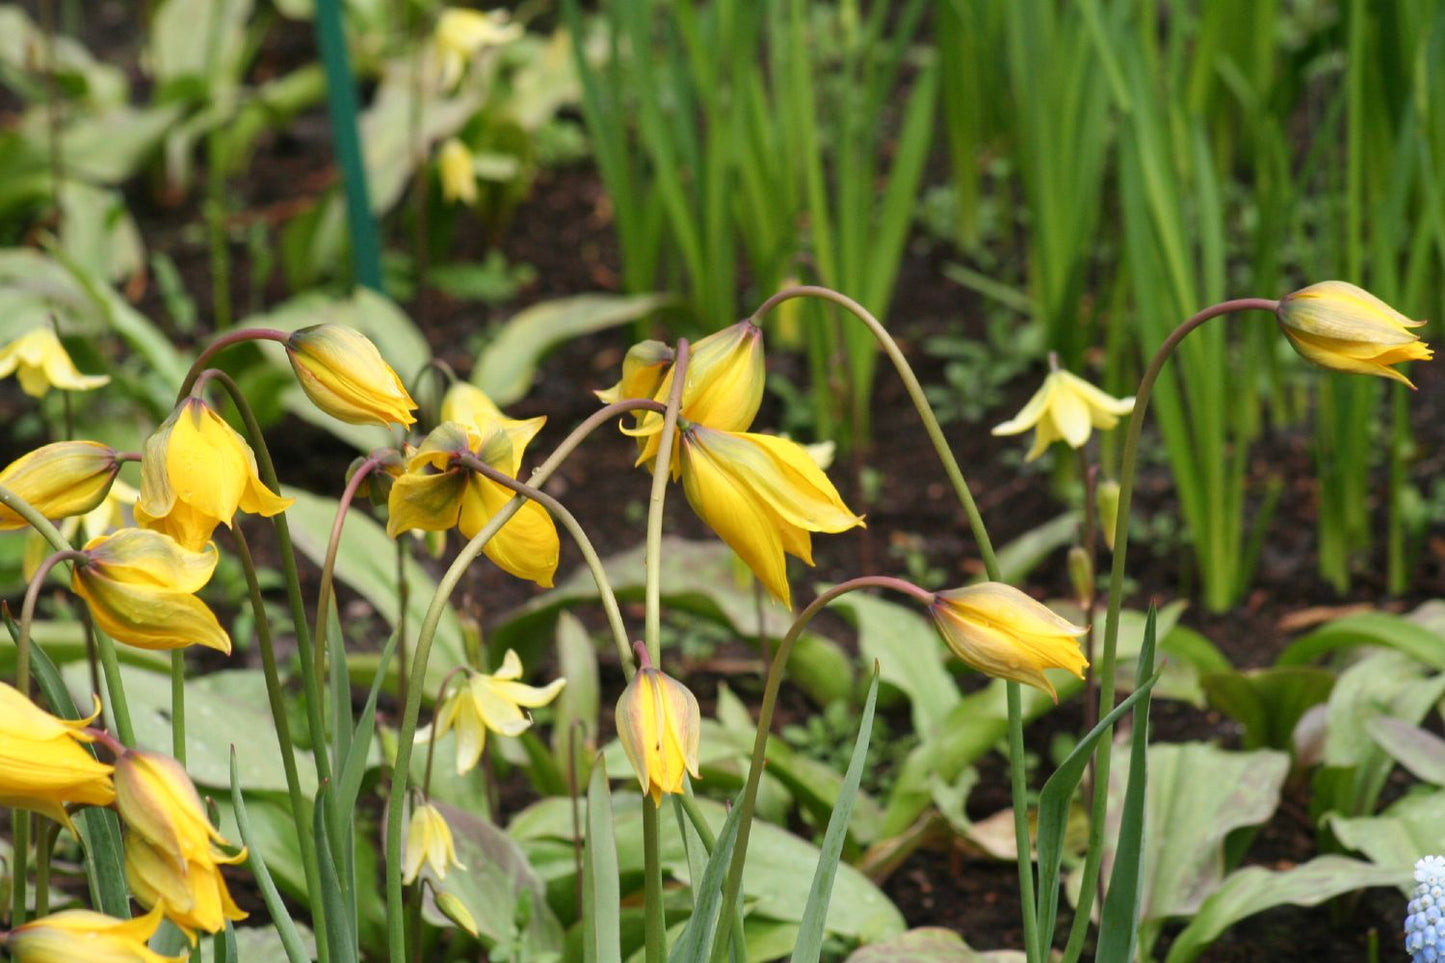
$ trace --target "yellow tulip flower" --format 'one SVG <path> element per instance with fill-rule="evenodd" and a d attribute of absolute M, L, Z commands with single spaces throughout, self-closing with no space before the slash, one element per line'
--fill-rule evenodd
<path fill-rule="evenodd" d="M 651 797 L 656 806 L 660 806 L 663 793 L 683 793 L 685 774 L 699 779 L 698 760 L 700 733 L 700 711 L 696 698 L 682 683 L 647 664 L 644 656 L 644 662 L 619 698 L 616 708 L 616 726 L 619 740 L 638 777 L 643 792 Z"/>
<path fill-rule="evenodd" d="M 960 589 L 938 593 L 930 610 L 936 625 L 952 652 L 969 665 L 988 675 L 1032 685 L 1044 690 L 1057 701 L 1056 690 L 1041 670 L 1048 668 L 1062 668 L 1081 678 L 1088 664 L 1077 641 L 1087 630 L 1066 620 L 1017 589 L 999 582 L 987 582 Z"/>
<path fill-rule="evenodd" d="M 500 428 L 512 442 L 513 460 L 506 470 L 515 477 L 519 471 L 525 449 L 546 422 L 545 416 L 519 420 L 506 417 L 485 392 L 467 382 L 456 382 L 451 385 L 443 398 L 440 410 L 440 421 L 455 422 L 475 430 L 479 436 L 486 437 L 495 428 Z"/>
<path fill-rule="evenodd" d="M 388 534 L 393 537 L 407 530 L 443 531 L 455 527 L 469 540 L 513 498 L 512 491 L 464 467 L 458 456 L 468 454 L 514 477 L 521 460 L 513 440 L 503 428 L 495 427 L 485 436 L 461 424 L 447 422 L 432 431 L 408 461 L 407 471 L 393 482 L 388 500 L 389 511 Z M 483 552 L 507 573 L 551 588 L 560 550 L 556 529 L 547 511 L 530 500 L 486 544 Z"/>
<path fill-rule="evenodd" d="M 110 379 L 104 375 L 83 375 L 77 369 L 53 329 L 47 325 L 33 329 L 0 349 L 0 379 L 16 373 L 21 387 L 26 394 L 37 398 L 41 397 L 52 387 L 68 390 L 91 390 L 107 384 Z"/>
<path fill-rule="evenodd" d="M 58 526 L 66 541 L 74 543 L 78 533 L 83 542 L 133 524 L 130 514 L 139 494 L 137 490 L 117 477 L 105 496 L 95 507 L 81 515 L 75 515 L 64 519 Z M 27 532 L 22 561 L 22 573 L 26 581 L 32 580 L 42 561 L 54 550 L 46 538 L 37 531 Z"/>
<path fill-rule="evenodd" d="M 228 920 L 243 920 L 247 915 L 234 904 L 218 867 L 223 864 L 238 864 L 246 861 L 246 849 L 231 856 L 219 851 L 216 846 L 231 846 L 210 823 L 194 783 L 176 760 L 158 753 L 132 749 L 120 757 L 115 764 L 116 808 L 128 831 L 125 845 L 127 881 L 140 904 L 152 908 L 159 907 L 170 920 L 186 932 L 194 944 L 196 931 L 219 932 Z"/>
<path fill-rule="evenodd" d="M 219 558 L 213 544 L 200 551 L 189 550 L 164 533 L 132 527 L 89 540 L 83 548 L 88 560 L 76 563 L 72 576 L 72 589 L 87 602 L 97 625 L 118 641 L 145 649 L 166 650 L 198 644 L 229 654 L 232 642 L 209 608 L 194 595 L 209 581 Z"/>
<path fill-rule="evenodd" d="M 288 358 L 300 385 L 312 402 L 324 412 L 346 423 L 409 426 L 415 423 L 413 412 L 417 406 L 397 374 L 383 358 L 373 342 L 357 331 L 342 324 L 325 323 L 296 330 L 285 342 Z"/>
<path fill-rule="evenodd" d="M 1332 370 L 1391 378 L 1414 388 L 1408 378 L 1390 366 L 1405 361 L 1431 359 L 1434 351 L 1407 329 L 1424 325 L 1424 321 L 1411 320 L 1363 289 L 1343 281 L 1324 281 L 1294 292 L 1280 300 L 1276 312 L 1281 329 L 1299 354 L 1316 365 Z"/>
<path fill-rule="evenodd" d="M 1018 434 L 1035 427 L 1034 440 L 1026 460 L 1032 461 L 1040 457 L 1053 441 L 1062 440 L 1075 449 L 1081 448 L 1089 439 L 1092 428 L 1111 429 L 1117 425 L 1119 417 L 1131 414 L 1135 398 L 1114 398 L 1083 379 L 1065 370 L 1055 370 L 1047 376 L 1042 386 L 1014 418 L 993 428 L 992 434 L 996 436 Z"/>
<path fill-rule="evenodd" d="M 0 485 L 26 501 L 48 519 L 58 519 L 87 513 L 103 502 L 121 466 L 112 448 L 93 441 L 68 441 L 49 444 L 23 455 L 0 472 Z M 24 517 L 0 504 L 0 531 L 18 530 L 28 525 Z"/>
<path fill-rule="evenodd" d="M 451 867 L 466 869 L 457 857 L 452 833 L 445 819 L 436 807 L 428 803 L 416 807 L 410 817 L 403 855 L 403 884 L 410 884 L 417 878 L 424 863 L 437 880 L 443 880 Z"/>
<path fill-rule="evenodd" d="M 158 908 L 143 916 L 128 920 L 120 920 L 91 910 L 71 909 L 32 920 L 16 928 L 0 940 L 14 963 L 183 963 L 190 955 L 165 956 L 149 949 L 148 942 L 160 926 L 162 915 Z"/>
<path fill-rule="evenodd" d="M 112 767 L 96 759 L 84 746 L 94 739 L 83 731 L 101 712 L 98 704 L 89 719 L 63 720 L 42 710 L 13 687 L 0 682 L 0 806 L 37 812 L 72 829 L 65 804 L 109 806 L 115 796 L 111 775 Z"/>
<path fill-rule="evenodd" d="M 218 524 L 230 526 L 237 510 L 271 517 L 289 507 L 293 500 L 272 492 L 259 480 L 255 457 L 249 445 L 199 397 L 185 399 L 159 429 L 148 438 L 143 449 L 141 495 L 134 511 L 140 526 L 169 534 L 186 548 L 196 552 L 205 546 Z"/>
<path fill-rule="evenodd" d="M 863 519 L 849 510 L 830 481 L 801 444 L 765 434 L 727 432 L 692 423 L 682 433 L 680 466 L 685 495 L 697 514 L 744 560 L 774 597 L 790 607 L 785 554 L 792 554 L 812 566 L 810 532 L 836 533 L 864 524 Z"/>
<path fill-rule="evenodd" d="M 522 710 L 548 705 L 565 685 L 565 679 L 559 678 L 540 688 L 522 683 L 523 667 L 515 651 L 508 649 L 497 672 L 490 674 L 469 671 L 464 681 L 449 692 L 438 707 L 434 723 L 435 739 L 451 730 L 456 729 L 456 771 L 460 776 L 476 766 L 481 756 L 488 730 L 504 736 L 516 737 L 532 725 L 531 715 Z M 433 739 L 432 728 L 417 732 L 417 742 L 425 742 Z"/>
<path fill-rule="evenodd" d="M 440 65 L 439 85 L 443 91 L 450 91 L 458 83 L 468 62 L 482 50 L 488 47 L 505 45 L 521 37 L 524 31 L 520 25 L 510 23 L 508 11 L 501 9 L 485 12 L 464 8 L 446 7 L 439 16 L 434 35 L 435 46 Z"/>
<path fill-rule="evenodd" d="M 474 155 L 463 142 L 454 137 L 445 141 L 437 151 L 437 168 L 443 199 L 449 203 L 458 201 L 469 206 L 475 205 L 479 195 Z"/>

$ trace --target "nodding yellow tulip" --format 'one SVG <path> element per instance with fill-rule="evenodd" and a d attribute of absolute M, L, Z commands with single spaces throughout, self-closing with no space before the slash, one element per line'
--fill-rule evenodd
<path fill-rule="evenodd" d="M 481 437 L 486 437 L 493 429 L 500 428 L 512 443 L 512 461 L 505 470 L 515 477 L 520 469 L 523 455 L 527 446 L 546 422 L 545 416 L 519 420 L 507 417 L 483 390 L 465 382 L 456 382 L 450 386 L 443 398 L 440 410 L 440 421 L 455 422 L 474 430 Z"/>
<path fill-rule="evenodd" d="M 1282 331 L 1299 354 L 1316 365 L 1332 370 L 1391 378 L 1414 388 L 1408 378 L 1390 366 L 1405 361 L 1431 359 L 1433 350 L 1408 329 L 1426 324 L 1408 318 L 1368 292 L 1352 284 L 1340 281 L 1325 281 L 1297 290 L 1281 299 L 1275 312 Z"/>
<path fill-rule="evenodd" d="M 71 909 L 32 920 L 14 929 L 0 941 L 15 963 L 184 963 L 190 955 L 166 956 L 151 950 L 147 944 L 160 926 L 162 915 L 159 909 L 129 920 L 120 920 L 91 910 Z"/>
<path fill-rule="evenodd" d="M 513 477 L 520 460 L 514 440 L 502 427 L 495 427 L 485 436 L 463 425 L 448 421 L 431 432 L 407 463 L 407 471 L 394 480 L 388 499 L 389 514 L 388 533 L 393 537 L 407 530 L 444 531 L 455 526 L 469 540 L 513 498 L 513 491 L 463 466 L 458 457 L 467 453 Z M 528 500 L 483 548 L 486 555 L 507 573 L 550 588 L 558 561 L 560 546 L 556 528 L 547 512 L 538 504 Z"/>
<path fill-rule="evenodd" d="M 964 588 L 938 593 L 930 610 L 936 625 L 954 655 L 985 674 L 1039 687 L 1057 701 L 1057 692 L 1042 670 L 1046 668 L 1062 668 L 1081 678 L 1088 664 L 1077 641 L 1087 630 L 1066 620 L 1019 590 L 999 582 L 986 582 Z"/>
<path fill-rule="evenodd" d="M 659 806 L 664 793 L 683 793 L 686 774 L 699 779 L 698 760 L 700 736 L 700 710 L 696 698 L 682 683 L 647 664 L 645 660 L 619 698 L 616 708 L 616 726 L 619 739 L 645 793 Z"/>
<path fill-rule="evenodd" d="M 482 50 L 488 47 L 505 45 L 521 37 L 524 31 L 520 25 L 509 22 L 509 12 L 502 9 L 485 12 L 465 8 L 447 7 L 442 10 L 435 29 L 434 41 L 440 66 L 439 85 L 443 91 L 451 91 L 460 80 L 468 62 Z"/>
<path fill-rule="evenodd" d="M 515 737 L 531 727 L 532 719 L 523 709 L 544 706 L 551 702 L 565 685 L 565 679 L 559 678 L 542 687 L 534 687 L 521 682 L 523 666 L 515 651 L 508 649 L 501 666 L 493 675 L 468 670 L 463 681 L 447 693 L 437 710 L 433 727 L 420 731 L 416 738 L 419 743 L 439 738 L 452 729 L 456 729 L 456 771 L 460 776 L 474 768 L 481 757 L 488 730 L 504 736 Z"/>
<path fill-rule="evenodd" d="M 786 554 L 792 554 L 812 566 L 810 532 L 836 533 L 864 524 L 863 519 L 849 510 L 830 481 L 803 446 L 789 440 L 762 434 L 719 431 L 694 423 L 681 432 L 681 475 L 686 497 L 698 515 L 743 559 L 773 596 L 790 607 L 790 590 L 786 574 Z"/>
<path fill-rule="evenodd" d="M 59 519 L 88 513 L 103 502 L 118 473 L 120 464 L 113 448 L 91 441 L 67 441 L 49 444 L 23 455 L 0 472 L 0 485 L 30 504 L 48 519 Z M 25 519 L 7 507 L 0 505 L 0 531 L 21 529 L 29 525 Z"/>
<path fill-rule="evenodd" d="M 133 749 L 123 754 L 115 764 L 116 807 L 128 831 L 125 844 L 127 880 L 139 903 L 150 908 L 158 907 L 195 942 L 196 931 L 218 933 L 228 920 L 243 920 L 247 915 L 234 904 L 218 866 L 245 862 L 246 850 L 228 856 L 215 847 L 230 845 L 210 823 L 200 798 L 189 776 L 175 759 L 156 753 Z"/>
<path fill-rule="evenodd" d="M 300 385 L 312 402 L 324 412 L 346 423 L 409 426 L 416 422 L 412 412 L 418 407 L 394 370 L 387 364 L 372 341 L 353 329 L 342 324 L 326 323 L 298 329 L 285 342 L 288 358 Z"/>
<path fill-rule="evenodd" d="M 288 508 L 293 502 L 268 489 L 258 476 L 255 457 L 249 445 L 200 398 L 188 397 L 146 442 L 143 450 L 141 496 L 135 507 L 136 520 L 142 527 L 167 533 L 192 552 L 203 548 L 218 525 L 230 526 L 238 510 L 270 517 Z"/>
<path fill-rule="evenodd" d="M 37 812 L 73 829 L 64 806 L 68 804 L 109 806 L 115 796 L 111 775 L 112 767 L 96 759 L 84 746 L 94 740 L 84 730 L 101 712 L 98 704 L 90 717 L 80 720 L 64 720 L 45 712 L 14 688 L 0 682 L 0 806 Z"/>
<path fill-rule="evenodd" d="M 403 883 L 410 885 L 418 876 L 425 864 L 437 880 L 444 879 L 451 867 L 466 869 L 457 857 L 452 833 L 448 824 L 438 809 L 429 803 L 416 806 L 409 821 L 403 856 Z"/>
<path fill-rule="evenodd" d="M 16 373 L 22 389 L 26 394 L 37 398 L 41 397 L 52 387 L 67 390 L 91 390 L 106 385 L 110 379 L 104 375 L 83 375 L 77 369 L 53 329 L 46 325 L 31 330 L 0 349 L 0 379 Z"/>
<path fill-rule="evenodd" d="M 208 545 L 201 551 L 190 551 L 165 533 L 130 527 L 91 540 L 82 548 L 88 559 L 76 563 L 72 576 L 72 588 L 88 605 L 97 625 L 116 640 L 145 649 L 167 650 L 198 644 L 229 654 L 232 642 L 209 608 L 195 594 L 209 581 L 219 558 L 214 545 Z"/>
<path fill-rule="evenodd" d="M 1015 417 L 993 428 L 992 434 L 996 436 L 1019 434 L 1031 428 L 1036 429 L 1033 443 L 1026 460 L 1032 461 L 1040 457 L 1052 442 L 1060 439 L 1076 450 L 1086 444 L 1093 428 L 1111 429 L 1116 426 L 1120 417 L 1130 414 L 1134 407 L 1134 398 L 1114 398 L 1083 379 L 1067 371 L 1055 370 L 1046 377 L 1044 383 Z"/>

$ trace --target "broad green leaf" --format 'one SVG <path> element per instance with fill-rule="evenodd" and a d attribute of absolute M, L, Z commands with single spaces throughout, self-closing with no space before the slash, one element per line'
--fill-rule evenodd
<path fill-rule="evenodd" d="M 718 541 L 693 541 L 665 535 L 661 550 L 664 566 L 661 589 L 664 606 L 671 610 L 685 611 L 723 622 L 745 639 L 757 636 L 757 606 L 751 584 L 739 584 L 732 551 Z M 597 591 L 590 572 L 581 567 L 554 588 L 508 614 L 503 623 L 493 629 L 490 645 L 498 651 L 514 647 L 524 659 L 549 634 L 551 621 L 563 607 L 597 599 Z M 645 594 L 645 547 L 640 545 L 604 559 L 604 566 L 619 601 L 641 601 Z M 791 620 L 781 607 L 769 601 L 763 607 L 763 625 L 770 638 L 779 639 L 787 632 Z"/>
<path fill-rule="evenodd" d="M 1376 716 L 1366 721 L 1367 732 L 1376 743 L 1415 777 L 1436 786 L 1445 786 L 1445 740 L 1419 727 L 1399 719 L 1383 716 Z"/>
<path fill-rule="evenodd" d="M 1265 822 L 1274 812 L 1288 767 L 1288 755 L 1273 751 L 1230 752 L 1204 743 L 1151 745 L 1148 756 L 1149 777 L 1144 840 L 1145 867 L 1142 879 L 1141 920 L 1149 921 L 1192 914 L 1225 877 L 1224 839 L 1232 830 Z M 1127 754 L 1115 753 L 1116 764 L 1110 775 L 1110 803 L 1105 832 L 1104 872 L 1108 872 L 1114 863 L 1121 808 L 1129 771 Z"/>
<path fill-rule="evenodd" d="M 359 593 L 389 625 L 395 626 L 397 618 L 396 543 L 386 536 L 384 527 L 368 516 L 360 505 L 354 503 L 346 519 L 336 563 L 335 577 Z M 296 500 L 286 513 L 296 547 L 317 565 L 323 564 L 337 508 L 336 500 L 283 486 L 283 494 Z M 439 622 L 428 668 L 428 691 L 435 692 L 450 668 L 466 663 L 461 625 L 449 605 Z M 437 588 L 434 580 L 416 559 L 408 557 L 404 569 L 408 583 L 407 624 L 414 628 L 420 626 Z M 342 644 L 344 640 L 333 639 L 331 644 Z"/>
<path fill-rule="evenodd" d="M 860 659 L 878 663 L 882 681 L 898 688 L 909 698 L 914 730 L 926 741 L 938 732 L 962 697 L 945 665 L 948 652 L 931 620 L 921 613 L 917 604 L 906 605 L 856 592 L 839 597 L 829 608 L 843 611 L 857 627 Z"/>
<path fill-rule="evenodd" d="M 1439 633 L 1408 618 L 1386 613 L 1363 613 L 1338 619 L 1296 640 L 1276 660 L 1276 665 L 1295 665 L 1307 663 L 1338 650 L 1361 646 L 1379 646 L 1393 649 L 1437 670 L 1445 670 L 1445 646 Z"/>
<path fill-rule="evenodd" d="M 258 670 L 222 670 L 186 681 L 187 771 L 198 786 L 222 790 L 230 785 L 231 754 L 234 746 L 238 773 L 247 791 L 286 791 L 287 786 L 262 672 Z M 170 677 L 163 674 L 123 665 L 121 674 L 137 740 L 143 748 L 169 754 L 172 746 Z M 90 682 L 89 667 L 82 662 L 67 666 L 62 673 L 72 693 L 88 701 Z M 308 750 L 294 749 L 303 793 L 311 797 L 316 791 L 315 765 Z"/>
<path fill-rule="evenodd" d="M 1328 813 L 1325 818 L 1329 829 L 1343 847 L 1363 854 L 1378 866 L 1395 868 L 1410 867 L 1421 855 L 1438 852 L 1441 848 L 1441 826 L 1445 824 L 1445 791 L 1437 790 L 1411 793 L 1393 803 L 1380 815 L 1347 817 L 1339 813 Z M 1406 874 L 1402 879 L 1402 891 L 1408 891 L 1412 882 Z"/>
<path fill-rule="evenodd" d="M 268 926 L 244 926 L 234 929 L 235 942 L 237 951 L 231 958 L 231 963 L 248 963 L 253 960 L 277 960 L 287 958 L 285 944 L 275 928 Z M 314 960 L 316 956 L 315 938 L 309 929 L 301 924 L 293 924 L 297 931 L 301 949 L 300 961 Z M 213 941 L 204 939 L 201 943 L 201 963 L 212 963 L 216 958 Z"/>
<path fill-rule="evenodd" d="M 1232 874 L 1200 907 L 1188 925 L 1171 946 L 1165 963 L 1191 963 L 1234 922 L 1276 906 L 1287 905 L 1314 906 L 1341 894 L 1375 886 L 1397 886 L 1407 883 L 1410 871 L 1377 866 L 1333 855 L 1324 855 L 1280 873 L 1257 867 L 1249 867 Z"/>
<path fill-rule="evenodd" d="M 102 184 L 119 186 L 134 176 L 158 150 L 167 130 L 183 116 L 181 105 L 170 104 L 150 107 L 112 105 L 97 113 L 85 115 L 66 125 L 61 137 L 61 153 L 64 158 L 67 175 Z M 22 129 L 43 141 L 46 129 L 43 116 L 34 114 L 27 118 Z"/>
<path fill-rule="evenodd" d="M 62 183 L 60 194 L 60 244 L 72 261 L 94 277 L 115 281 L 132 275 L 144 268 L 144 247 L 135 221 L 128 210 L 119 191 L 95 186 L 78 181 L 68 180 Z"/>
<path fill-rule="evenodd" d="M 983 952 L 972 949 L 959 934 L 941 927 L 922 927 L 910 930 L 892 939 L 861 947 L 848 957 L 846 963 L 1025 963 L 1025 954 L 1019 951 L 1006 950 Z"/>
<path fill-rule="evenodd" d="M 547 901 L 544 883 L 528 863 L 525 853 L 505 832 L 471 814 L 442 803 L 435 803 L 452 830 L 457 857 L 467 870 L 454 869 L 435 886 L 456 898 L 471 914 L 484 940 L 491 944 L 511 937 L 518 925 L 520 946 L 527 955 L 534 956 L 561 951 L 563 932 Z M 427 921 L 443 927 L 449 923 L 437 909 L 429 888 L 423 911 Z"/>
<path fill-rule="evenodd" d="M 557 623 L 556 644 L 559 676 L 566 679 L 567 683 L 554 701 L 551 741 L 553 755 L 562 771 L 572 770 L 579 786 L 587 783 L 587 766 L 597 751 L 600 703 L 597 657 L 593 641 L 582 623 L 569 613 L 563 611 Z"/>
<path fill-rule="evenodd" d="M 1277 666 L 1271 668 L 1241 671 L 1231 670 L 1206 674 L 1202 678 L 1202 684 L 1210 705 L 1240 723 L 1244 728 L 1243 749 L 1268 748 L 1291 751 L 1294 731 L 1304 713 L 1310 708 L 1327 700 L 1337 678 L 1333 672 L 1313 666 Z"/>
<path fill-rule="evenodd" d="M 1035 568 L 1057 550 L 1072 543 L 1076 539 L 1079 525 L 1079 511 L 1068 511 L 1018 536 L 1000 548 L 996 554 L 1001 581 L 1013 584 L 1019 583 Z"/>
<path fill-rule="evenodd" d="M 206 84 L 214 82 L 229 86 L 239 81 L 246 45 L 246 27 L 252 12 L 253 0 L 163 0 L 153 11 L 149 31 L 149 65 L 156 82 L 163 86 L 187 79 Z"/>
<path fill-rule="evenodd" d="M 635 321 L 672 302 L 672 297 L 661 295 L 613 295 L 591 294 L 543 302 L 525 309 L 505 324 L 478 359 L 472 378 L 473 384 L 485 391 L 498 405 L 506 405 L 521 399 L 530 388 L 536 368 L 543 356 L 553 348 L 580 336 Z"/>

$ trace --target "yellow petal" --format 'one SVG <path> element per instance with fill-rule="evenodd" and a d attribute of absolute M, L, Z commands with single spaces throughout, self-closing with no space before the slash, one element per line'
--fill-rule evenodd
<path fill-rule="evenodd" d="M 286 340 L 288 358 L 303 390 L 318 408 L 341 421 L 353 424 L 400 425 L 409 426 L 415 423 L 413 412 L 417 406 L 394 370 L 385 362 L 375 344 L 359 332 L 342 324 L 326 323 L 298 329 Z"/>

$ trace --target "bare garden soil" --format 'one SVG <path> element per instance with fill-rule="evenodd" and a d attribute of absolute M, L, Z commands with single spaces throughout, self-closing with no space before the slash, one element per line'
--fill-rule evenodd
<path fill-rule="evenodd" d="M 1254 450 L 1260 471 L 1283 471 L 1290 487 L 1271 528 L 1254 587 L 1238 610 L 1218 617 L 1191 605 L 1182 622 L 1203 633 L 1239 667 L 1267 667 L 1292 637 L 1280 620 L 1303 609 L 1363 604 L 1400 611 L 1445 594 L 1445 539 L 1433 539 L 1422 553 L 1405 598 L 1385 597 L 1380 556 L 1361 561 L 1350 597 L 1341 598 L 1317 577 L 1314 550 L 1317 491 L 1304 432 L 1267 430 Z M 976 549 L 897 378 L 880 369 L 873 408 L 874 443 L 857 459 L 881 474 L 878 499 L 865 504 L 849 458 L 831 472 L 849 503 L 868 515 L 868 529 L 815 539 L 816 571 L 795 570 L 795 590 L 806 601 L 809 584 L 871 573 L 900 574 L 902 562 L 890 547 L 910 543 L 957 585 L 981 570 Z M 594 171 L 586 167 L 544 172 L 497 245 L 510 262 L 535 267 L 536 280 L 505 306 L 462 303 L 430 290 L 410 306 L 437 355 L 466 377 L 479 336 L 533 302 L 574 294 L 618 290 L 619 266 L 608 201 Z M 945 839 L 912 855 L 883 884 L 911 924 L 952 927 L 979 950 L 1022 946 L 1014 869 Z M 1203 956 L 1218 963 L 1274 963 L 1283 960 L 1353 963 L 1365 959 L 1369 934 L 1377 934 L 1385 959 L 1395 958 L 1405 900 L 1393 891 L 1375 890 L 1325 907 L 1272 909 L 1237 926 Z M 1047 472 L 1019 473 L 1020 440 L 991 438 L 987 427 L 1013 414 L 1038 384 L 1037 370 L 1006 387 L 1006 398 L 980 422 L 946 427 L 997 545 L 1058 516 L 1067 506 L 1053 494 Z M 588 443 L 548 486 L 586 526 L 603 555 L 636 546 L 643 534 L 628 509 L 646 499 L 647 477 L 631 466 L 633 450 L 624 438 L 603 436 Z M 954 254 L 920 237 L 911 248 L 888 319 L 925 385 L 943 383 L 942 362 L 921 349 L 926 337 L 943 333 L 981 336 L 983 307 L 975 296 L 945 279 L 939 267 Z M 264 142 L 248 174 L 231 186 L 236 224 L 305 206 L 336 180 L 324 120 L 319 114 Z M 549 422 L 531 451 L 545 452 L 596 405 L 590 391 L 614 382 L 631 333 L 621 330 L 576 340 L 547 357 L 532 392 L 508 412 L 516 417 L 546 415 Z M 148 245 L 173 257 L 199 306 L 208 304 L 211 286 L 198 200 L 164 204 L 147 188 L 135 188 L 129 199 Z M 338 496 L 353 451 L 314 429 L 289 421 L 268 439 L 284 481 Z M 1292 784 L 1280 809 L 1255 840 L 1248 862 L 1284 869 L 1316 854 L 1306 786 Z M 1411 372 L 1421 389 L 1410 400 L 1420 451 L 1413 478 L 1425 491 L 1445 460 L 1445 374 L 1427 363 Z M 1140 540 L 1131 545 L 1132 606 L 1174 600 L 1188 575 L 1188 546 Z M 1154 713 L 1156 740 L 1206 740 L 1237 747 L 1238 730 L 1227 718 L 1181 704 L 1159 702 Z M 463 595 L 485 624 L 532 596 L 532 587 L 479 565 Z M 724 672 L 717 663 L 757 667 L 756 689 L 732 673 L 727 682 L 755 707 L 763 665 L 750 645 L 740 642 L 679 671 L 707 698 Z M 1141 478 L 1137 505 L 1143 516 L 1178 513 L 1161 454 Z M 981 819 L 1009 805 L 1005 770 L 996 757 L 986 762 L 968 814 Z M 1029 728 L 1028 748 L 1046 759 L 1053 734 L 1078 730 L 1078 708 L 1066 706 Z M 1034 571 L 1026 588 L 1042 597 L 1068 595 L 1061 554 Z M 697 537 L 706 534 L 674 487 L 668 510 L 668 530 Z M 803 359 L 771 351 L 770 370 L 805 384 Z M 238 297 L 252 285 L 244 246 L 236 243 L 233 287 Z M 452 260 L 482 259 L 484 243 L 463 228 Z M 153 283 L 142 290 L 138 306 L 160 324 L 167 316 Z M 798 721 L 814 708 L 796 691 L 785 696 L 783 722 Z M 780 402 L 770 396 L 756 423 L 765 430 L 776 424 Z M 269 307 L 288 295 L 278 275 L 263 281 Z M 406 250 L 411 231 L 393 222 L 389 244 Z M 581 564 L 575 550 L 564 541 L 562 574 Z M 6 416 L 20 401 L 9 392 L 0 396 Z M 620 686 L 620 672 L 603 674 Z"/>

